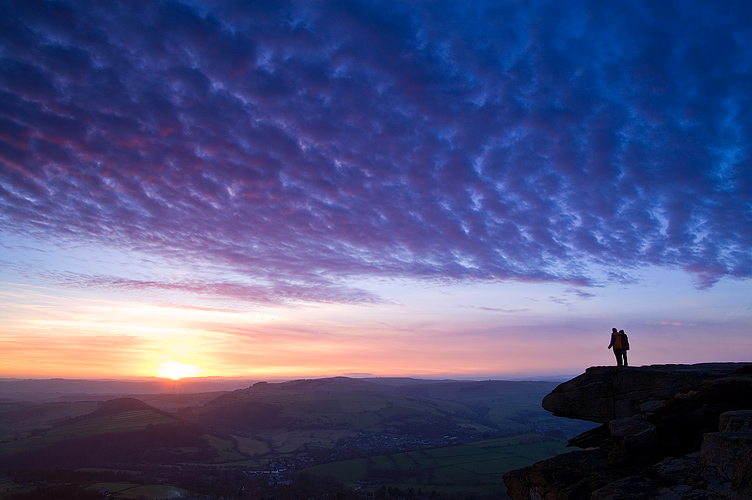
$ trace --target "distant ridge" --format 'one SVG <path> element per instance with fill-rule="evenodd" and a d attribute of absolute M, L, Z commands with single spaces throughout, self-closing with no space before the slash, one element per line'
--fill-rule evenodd
<path fill-rule="evenodd" d="M 101 401 L 113 399 L 123 396 L 152 396 L 160 394 L 192 394 L 231 391 L 248 388 L 258 383 L 259 379 L 252 379 L 228 377 L 199 377 L 176 380 L 162 378 L 151 377 L 139 379 L 79 379 L 57 378 L 40 379 L 34 378 L 0 378 L 0 401 L 56 402 L 61 401 Z M 289 382 L 302 387 L 308 386 L 313 390 L 351 390 L 359 383 L 371 383 L 377 386 L 383 386 L 386 391 L 391 387 L 445 383 L 481 381 L 481 379 L 454 378 L 428 379 L 413 377 L 361 377 L 338 376 L 334 377 L 271 379 L 262 382 L 276 386 Z M 495 377 L 482 379 L 497 381 L 526 381 L 559 382 L 573 378 L 573 376 Z"/>
<path fill-rule="evenodd" d="M 0 400 L 41 402 L 64 401 L 108 400 L 123 396 L 136 395 L 177 394 L 228 391 L 251 386 L 256 380 L 248 379 L 208 377 L 206 378 L 187 378 L 176 381 L 171 379 L 153 378 L 134 380 L 80 379 L 0 379 Z"/>

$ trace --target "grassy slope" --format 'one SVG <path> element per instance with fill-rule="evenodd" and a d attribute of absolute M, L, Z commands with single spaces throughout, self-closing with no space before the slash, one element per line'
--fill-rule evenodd
<path fill-rule="evenodd" d="M 127 411 L 115 414 L 98 416 L 67 424 L 51 427 L 42 434 L 4 443 L 0 451 L 0 456 L 8 456 L 18 452 L 46 447 L 59 441 L 89 437 L 94 435 L 133 431 L 143 429 L 150 425 L 173 423 L 177 420 L 159 412 L 146 409 L 142 410 Z"/>
<path fill-rule="evenodd" d="M 23 403 L 0 403 L 0 442 L 28 436 L 35 429 L 49 428 L 57 422 L 89 413 L 97 410 L 98 402 L 66 402 L 39 404 Z"/>
<path fill-rule="evenodd" d="M 501 429 L 508 431 L 526 432 L 531 424 L 556 419 L 540 407 L 542 399 L 556 387 L 557 383 L 549 382 L 473 381 L 469 382 L 439 382 L 434 384 L 417 386 L 411 385 L 400 387 L 398 392 L 419 397 L 453 402 L 467 406 Z"/>
<path fill-rule="evenodd" d="M 401 428 L 427 421 L 448 422 L 457 427 L 488 429 L 488 427 L 478 423 L 475 415 L 467 406 L 449 401 L 438 401 L 406 395 L 386 392 L 342 391 L 303 391 L 280 388 L 276 390 L 236 391 L 217 399 L 202 407 L 182 412 L 181 417 L 218 431 L 239 433 L 286 432 L 298 429 L 308 429 L 377 432 L 393 431 L 398 432 Z"/>
<path fill-rule="evenodd" d="M 96 467 L 118 462 L 121 457 L 123 461 L 147 462 L 184 460 L 193 461 L 198 457 L 207 462 L 232 462 L 249 458 L 238 452 L 234 440 L 229 437 L 212 436 L 199 429 L 190 427 L 175 417 L 135 399 L 123 398 L 99 403 L 93 412 L 60 421 L 25 438 L 6 441 L 0 447 L 0 459 L 10 466 L 37 463 L 44 467 L 61 466 Z M 70 456 L 70 464 L 65 463 Z"/>
<path fill-rule="evenodd" d="M 369 484 L 372 490 L 383 484 L 394 487 L 444 491 L 472 491 L 483 493 L 498 491 L 503 488 L 502 475 L 507 471 L 527 466 L 566 451 L 564 441 L 532 434 L 495 439 L 461 445 L 349 460 L 320 465 L 306 469 L 301 472 L 321 476 L 331 476 L 344 483 L 352 485 Z"/>

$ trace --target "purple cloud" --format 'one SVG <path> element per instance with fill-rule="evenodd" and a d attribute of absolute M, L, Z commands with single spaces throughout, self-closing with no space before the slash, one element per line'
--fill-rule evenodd
<path fill-rule="evenodd" d="M 130 2 L 49 2 L 40 0 L 0 6 L 0 223 L 3 230 L 86 240 L 198 262 L 210 262 L 269 285 L 260 289 L 229 283 L 153 283 L 93 278 L 87 283 L 120 287 L 172 287 L 263 301 L 294 297 L 304 300 L 377 301 L 346 283 L 361 276 L 459 280 L 561 282 L 580 287 L 597 283 L 587 268 L 596 262 L 622 283 L 628 270 L 651 265 L 685 269 L 705 288 L 725 277 L 752 277 L 752 172 L 750 160 L 752 70 L 750 8 L 744 1 L 715 6 L 689 1 L 680 8 L 639 1 L 620 5 L 594 2 L 557 3 L 359 2 L 152 2 L 135 7 Z"/>
<path fill-rule="evenodd" d="M 379 298 L 368 292 L 349 287 L 337 287 L 325 280 L 320 280 L 318 284 L 311 280 L 295 283 L 280 281 L 253 285 L 223 281 L 214 282 L 202 280 L 160 281 L 148 281 L 98 275 L 69 274 L 62 275 L 48 275 L 47 278 L 59 285 L 74 288 L 105 288 L 144 292 L 154 291 L 187 293 L 199 296 L 207 296 L 261 304 L 284 304 L 297 301 L 324 303 L 360 303 L 364 304 L 382 302 Z M 208 309 L 196 306 L 195 309 Z"/>

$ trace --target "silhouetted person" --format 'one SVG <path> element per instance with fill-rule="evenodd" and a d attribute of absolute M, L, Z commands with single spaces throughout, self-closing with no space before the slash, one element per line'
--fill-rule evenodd
<path fill-rule="evenodd" d="M 613 348 L 614 355 L 615 355 L 618 367 L 623 366 L 628 366 L 627 357 L 627 351 L 629 348 L 628 339 L 623 330 L 617 331 L 617 328 L 612 328 L 611 341 L 608 348 Z"/>

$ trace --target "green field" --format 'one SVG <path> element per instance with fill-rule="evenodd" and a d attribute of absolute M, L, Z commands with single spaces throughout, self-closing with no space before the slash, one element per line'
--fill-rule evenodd
<path fill-rule="evenodd" d="M 488 493 L 504 489 L 502 476 L 505 472 L 527 466 L 567 451 L 564 441 L 533 434 L 525 434 L 506 438 L 493 439 L 469 444 L 356 459 L 325 464 L 305 469 L 304 473 L 320 476 L 331 476 L 343 483 L 353 486 L 365 485 L 372 490 L 384 485 L 405 489 L 409 487 L 426 491 L 472 491 L 478 493 Z"/>
<path fill-rule="evenodd" d="M 34 490 L 35 486 L 18 487 L 12 478 L 6 478 L 1 480 L 0 481 L 0 499 L 4 499 L 6 497 L 14 494 L 27 493 Z"/>
<path fill-rule="evenodd" d="M 324 429 L 308 429 L 294 431 L 261 433 L 260 436 L 265 438 L 265 442 L 271 443 L 272 449 L 273 455 L 297 454 L 312 449 L 320 448 L 329 449 L 333 448 L 336 442 L 341 439 L 355 436 L 358 434 L 350 430 Z"/>
<path fill-rule="evenodd" d="M 130 483 L 96 483 L 88 487 L 88 489 L 98 490 L 104 489 L 118 498 L 130 498 L 137 499 L 143 497 L 153 500 L 163 500 L 171 498 L 187 496 L 189 492 L 181 488 L 167 485 L 146 485 Z"/>
<path fill-rule="evenodd" d="M 248 459 L 248 456 L 240 452 L 234 440 L 228 437 L 220 437 L 212 435 L 204 434 L 204 439 L 217 451 L 218 455 L 217 459 L 213 462 L 218 463 L 230 463 L 242 461 Z"/>
<path fill-rule="evenodd" d="M 145 484 L 114 482 L 102 482 L 92 484 L 85 489 L 98 491 L 103 489 L 112 494 L 118 498 L 135 499 L 146 498 L 150 500 L 165 500 L 170 498 L 185 497 L 189 496 L 190 492 L 184 489 L 168 485 Z M 37 486 L 19 486 L 14 483 L 12 479 L 8 478 L 0 481 L 0 499 L 13 495 L 23 493 L 28 493 L 35 490 Z"/>
<path fill-rule="evenodd" d="M 238 450 L 245 455 L 252 457 L 256 457 L 264 455 L 270 452 L 269 445 L 264 441 L 256 439 L 237 436 L 233 436 L 237 442 Z"/>

